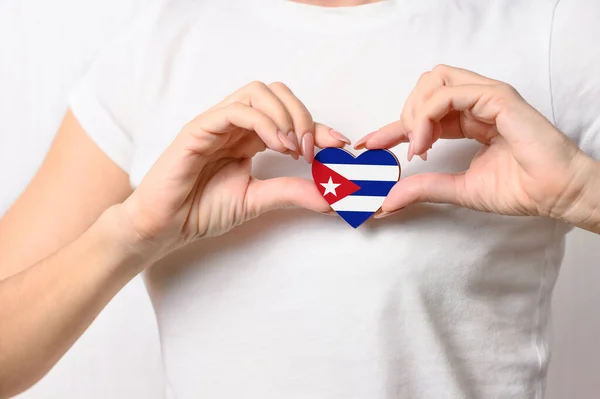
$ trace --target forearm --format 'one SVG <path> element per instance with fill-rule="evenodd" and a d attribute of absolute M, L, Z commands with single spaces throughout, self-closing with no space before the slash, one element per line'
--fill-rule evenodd
<path fill-rule="evenodd" d="M 142 270 L 148 260 L 143 256 L 119 226 L 117 211 L 111 209 L 106 212 L 81 236 L 52 255 L 23 271 L 0 282 L 0 398 L 10 397 L 28 388 L 40 379 L 63 355 L 81 335 L 110 300 L 123 286 Z"/>

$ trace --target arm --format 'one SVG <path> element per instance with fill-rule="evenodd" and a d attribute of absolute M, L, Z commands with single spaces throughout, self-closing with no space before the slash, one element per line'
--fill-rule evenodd
<path fill-rule="evenodd" d="M 277 83 L 267 86 L 258 81 L 242 88 L 187 124 L 157 160 L 132 194 L 125 175 L 86 138 L 86 134 L 69 113 L 46 161 L 28 189 L 0 223 L 1 252 L 0 266 L 4 280 L 0 284 L 0 398 L 15 394 L 30 386 L 45 374 L 74 342 L 112 297 L 134 276 L 162 256 L 195 240 L 224 234 L 232 228 L 271 210 L 292 207 L 299 207 L 326 213 L 330 208 L 311 181 L 299 178 L 283 177 L 261 181 L 250 176 L 250 159 L 257 153 L 267 149 L 299 157 L 299 149 L 292 135 L 284 136 L 282 132 L 309 132 L 318 147 L 342 147 L 346 144 L 326 126 L 315 123 L 305 107 L 284 84 Z M 31 256 L 24 255 L 24 248 L 43 248 Z"/>
<path fill-rule="evenodd" d="M 87 136 L 71 113 L 68 113 L 42 166 L 25 191 L 0 221 L 0 327 L 0 398 L 9 397 L 29 387 L 43 376 L 59 359 L 93 320 L 110 299 L 139 269 L 139 264 L 124 245 L 131 238 L 122 236 L 125 229 L 115 230 L 117 216 L 111 206 L 124 200 L 131 192 L 127 175 L 106 157 Z"/>
<path fill-rule="evenodd" d="M 115 210 L 132 192 L 127 171 L 128 159 L 133 150 L 126 145 L 136 91 L 132 87 L 143 49 L 163 11 L 163 1 L 146 10 L 100 51 L 80 84 L 72 93 L 80 101 L 69 101 L 73 112 L 68 111 L 44 162 L 27 188 L 0 220 L 0 399 L 16 394 L 37 382 L 70 347 L 110 299 L 135 273 L 134 260 L 123 249 L 123 229 L 114 230 L 118 223 Z M 117 121 L 126 132 L 116 131 L 109 121 Z M 90 115 L 103 114 L 103 118 L 90 120 Z"/>
<path fill-rule="evenodd" d="M 142 269 L 142 257 L 135 254 L 131 249 L 126 238 L 119 238 L 120 232 L 115 228 L 120 221 L 115 208 L 111 208 L 79 237 L 56 252 L 23 271 L 0 282 L 0 324 L 2 328 L 0 335 L 0 398 L 7 398 L 19 393 L 32 385 L 47 373 L 88 327 L 98 314 L 119 290 Z"/>
<path fill-rule="evenodd" d="M 600 180 L 600 156 L 600 52 L 596 41 L 600 34 L 600 26 L 597 22 L 597 16 L 600 12 L 600 3 L 583 0 L 561 0 L 557 5 L 554 15 L 550 48 L 550 85 L 553 102 L 554 124 L 581 148 L 583 152 L 592 158 L 583 157 L 584 161 L 577 167 L 587 173 L 587 185 L 572 207 L 561 219 L 584 229 L 600 233 Z"/>

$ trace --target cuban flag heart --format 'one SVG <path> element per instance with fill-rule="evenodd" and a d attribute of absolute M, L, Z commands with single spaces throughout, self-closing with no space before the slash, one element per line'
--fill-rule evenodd
<path fill-rule="evenodd" d="M 371 150 L 364 152 L 355 158 L 350 152 L 337 148 L 325 148 L 316 154 L 312 167 L 313 180 L 321 193 L 335 212 L 354 228 L 359 226 L 373 215 L 382 205 L 389 192 L 398 181 L 400 177 L 400 166 L 398 160 L 389 150 Z"/>

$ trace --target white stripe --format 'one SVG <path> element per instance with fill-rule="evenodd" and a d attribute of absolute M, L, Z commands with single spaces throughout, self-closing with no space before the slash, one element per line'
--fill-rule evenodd
<path fill-rule="evenodd" d="M 332 209 L 336 211 L 346 211 L 369 212 L 375 212 L 380 208 L 386 198 L 382 196 L 351 196 L 346 197 L 331 205 Z"/>
<path fill-rule="evenodd" d="M 399 167 L 392 165 L 366 165 L 344 164 L 323 164 L 327 167 L 349 180 L 389 181 L 398 181 L 399 175 Z"/>

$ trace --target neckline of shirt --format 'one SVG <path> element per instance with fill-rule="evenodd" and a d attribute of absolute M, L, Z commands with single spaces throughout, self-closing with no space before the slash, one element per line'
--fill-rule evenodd
<path fill-rule="evenodd" d="M 241 0 L 241 4 L 246 8 L 246 12 L 268 24 L 291 31 L 301 31 L 307 34 L 332 33 L 347 33 L 364 29 L 380 27 L 397 19 L 407 2 L 399 0 L 381 0 L 377 2 L 356 6 L 326 7 L 313 5 L 287 0 Z"/>

